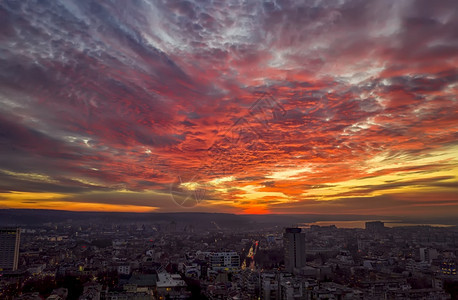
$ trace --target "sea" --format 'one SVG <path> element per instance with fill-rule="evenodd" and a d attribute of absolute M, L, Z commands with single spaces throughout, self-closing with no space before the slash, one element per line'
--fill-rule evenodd
<path fill-rule="evenodd" d="M 384 222 L 385 227 L 393 228 L 393 227 L 416 226 L 420 226 L 443 227 L 452 227 L 455 225 L 435 224 L 426 224 L 406 223 L 399 220 L 357 220 L 353 221 L 318 221 L 310 223 L 302 223 L 298 226 L 306 228 L 312 225 L 327 226 L 334 225 L 339 228 L 359 228 L 364 229 L 366 222 L 376 221 L 380 221 Z"/>

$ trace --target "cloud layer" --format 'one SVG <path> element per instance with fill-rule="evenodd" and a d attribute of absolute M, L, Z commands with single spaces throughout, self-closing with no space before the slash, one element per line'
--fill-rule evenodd
<path fill-rule="evenodd" d="M 458 8 L 454 1 L 307 1 L 133 1 L 126 5 L 124 1 L 6 1 L 0 3 L 0 206 L 87 210 L 172 211 L 185 209 L 255 213 L 307 213 L 428 214 L 434 206 L 434 215 L 458 213 L 457 105 L 458 83 Z"/>

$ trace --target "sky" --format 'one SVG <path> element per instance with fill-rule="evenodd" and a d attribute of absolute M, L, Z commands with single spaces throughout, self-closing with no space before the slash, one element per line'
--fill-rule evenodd
<path fill-rule="evenodd" d="M 137 0 L 26 1 L 4 0 L 0 2 L 0 208 L 24 208 L 87 211 L 164 212 L 194 211 L 246 214 L 355 214 L 423 216 L 458 216 L 458 6 L 455 1 L 406 0 L 246 1 L 219 0 L 167 1 Z"/>

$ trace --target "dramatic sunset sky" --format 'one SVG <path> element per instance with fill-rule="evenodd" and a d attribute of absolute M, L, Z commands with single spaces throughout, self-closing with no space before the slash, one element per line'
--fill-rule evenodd
<path fill-rule="evenodd" d="M 247 213 L 301 213 L 442 216 L 458 215 L 458 7 L 456 1 L 341 0 L 311 1 L 226 1 L 222 0 L 164 1 L 145 0 L 125 1 L 45 1 L 1 0 L 0 5 L 0 208 L 27 208 L 90 211 L 165 212 L 184 211 Z"/>

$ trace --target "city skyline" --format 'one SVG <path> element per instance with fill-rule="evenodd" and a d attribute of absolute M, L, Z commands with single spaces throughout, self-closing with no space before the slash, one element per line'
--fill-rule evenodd
<path fill-rule="evenodd" d="M 458 86 L 458 8 L 454 1 L 375 1 L 251 2 L 169 2 L 154 1 L 132 2 L 126 6 L 115 1 L 53 2 L 26 2 L 5 0 L 0 6 L 0 208 L 135 212 L 216 212 L 242 214 L 342 214 L 421 217 L 452 217 L 458 215 L 458 123 L 456 119 Z"/>

